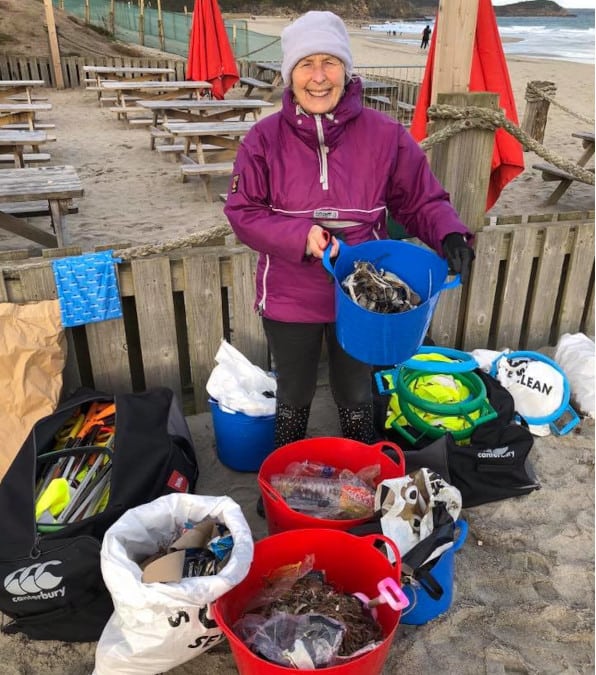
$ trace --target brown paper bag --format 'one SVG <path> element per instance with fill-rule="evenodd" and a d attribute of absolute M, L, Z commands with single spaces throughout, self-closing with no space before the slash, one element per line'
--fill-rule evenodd
<path fill-rule="evenodd" d="M 62 385 L 62 375 L 66 358 L 66 341 L 61 322 L 58 299 L 27 304 L 0 303 L 0 410 L 2 414 L 2 423 L 0 427 L 0 480 L 1 482 L 33 426 L 38 420 L 54 411 L 59 401 Z"/>

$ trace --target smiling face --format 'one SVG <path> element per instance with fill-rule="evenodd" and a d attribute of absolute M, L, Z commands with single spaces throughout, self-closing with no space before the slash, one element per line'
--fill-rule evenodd
<path fill-rule="evenodd" d="M 296 102 L 308 113 L 323 114 L 330 112 L 336 107 L 343 93 L 345 82 L 345 68 L 343 62 L 336 57 L 326 54 L 314 54 L 301 59 L 292 70 L 292 88 Z"/>

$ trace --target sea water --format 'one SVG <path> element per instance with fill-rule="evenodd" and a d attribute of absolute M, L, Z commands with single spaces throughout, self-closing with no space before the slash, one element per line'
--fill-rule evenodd
<path fill-rule="evenodd" d="M 594 27 L 595 11 L 591 9 L 568 9 L 569 13 L 576 16 L 562 17 L 497 17 L 497 23 L 503 43 L 503 48 L 506 55 L 515 55 L 549 59 L 564 60 L 582 63 L 595 64 L 595 48 Z M 434 29 L 434 19 L 429 18 L 421 21 L 400 21 L 369 25 L 370 30 L 388 33 L 387 39 L 413 44 L 420 44 L 420 38 L 405 37 L 407 33 L 421 36 L 424 26 L 428 24 Z"/>

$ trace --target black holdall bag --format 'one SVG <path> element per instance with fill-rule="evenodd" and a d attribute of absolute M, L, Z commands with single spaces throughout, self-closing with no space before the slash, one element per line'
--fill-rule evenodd
<path fill-rule="evenodd" d="M 9 634 L 21 632 L 34 639 L 60 640 L 72 642 L 97 641 L 113 609 L 111 598 L 103 582 L 100 565 L 100 550 L 104 533 L 126 510 L 172 492 L 193 491 L 198 471 L 192 438 L 178 399 L 169 388 L 155 388 L 147 391 L 113 396 L 89 389 L 81 389 L 57 408 L 55 412 L 36 423 L 0 484 L 0 508 L 3 515 L 0 524 L 0 612 L 13 620 L 2 626 L 2 632 Z M 94 402 L 115 404 L 115 424 L 109 478 L 109 497 L 104 509 L 95 515 L 62 524 L 41 525 L 35 521 L 35 487 L 45 455 L 54 447 L 56 434 L 77 410 L 86 411 Z"/>
<path fill-rule="evenodd" d="M 512 396 L 496 379 L 480 370 L 475 370 L 485 383 L 488 399 L 497 413 L 496 419 L 478 426 L 474 430 L 467 445 L 458 444 L 448 433 L 421 449 L 404 451 L 407 474 L 423 466 L 433 469 L 451 484 L 458 488 L 462 496 L 462 504 L 464 508 L 527 494 L 541 487 L 528 456 L 535 442 L 527 427 L 514 421 L 516 415 Z"/>

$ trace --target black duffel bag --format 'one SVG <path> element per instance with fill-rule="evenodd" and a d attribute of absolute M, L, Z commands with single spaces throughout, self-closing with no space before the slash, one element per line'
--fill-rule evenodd
<path fill-rule="evenodd" d="M 13 620 L 2 627 L 4 634 L 21 632 L 35 639 L 74 641 L 96 641 L 113 610 L 111 599 L 102 579 L 100 564 L 100 550 L 104 533 L 126 510 L 169 493 L 193 491 L 198 469 L 191 435 L 178 400 L 169 388 L 156 388 L 143 392 L 113 396 L 89 389 L 81 389 L 57 408 L 55 412 L 37 422 L 6 473 L 0 485 L 0 611 Z M 55 437 L 77 410 L 86 413 L 94 402 L 115 404 L 115 431 L 110 449 L 93 445 L 66 448 L 58 452 L 68 458 L 101 451 L 111 458 L 105 504 L 100 512 L 77 519 L 65 519 L 64 523 L 43 524 L 36 522 L 35 503 L 35 487 L 50 456 L 55 460 Z"/>

